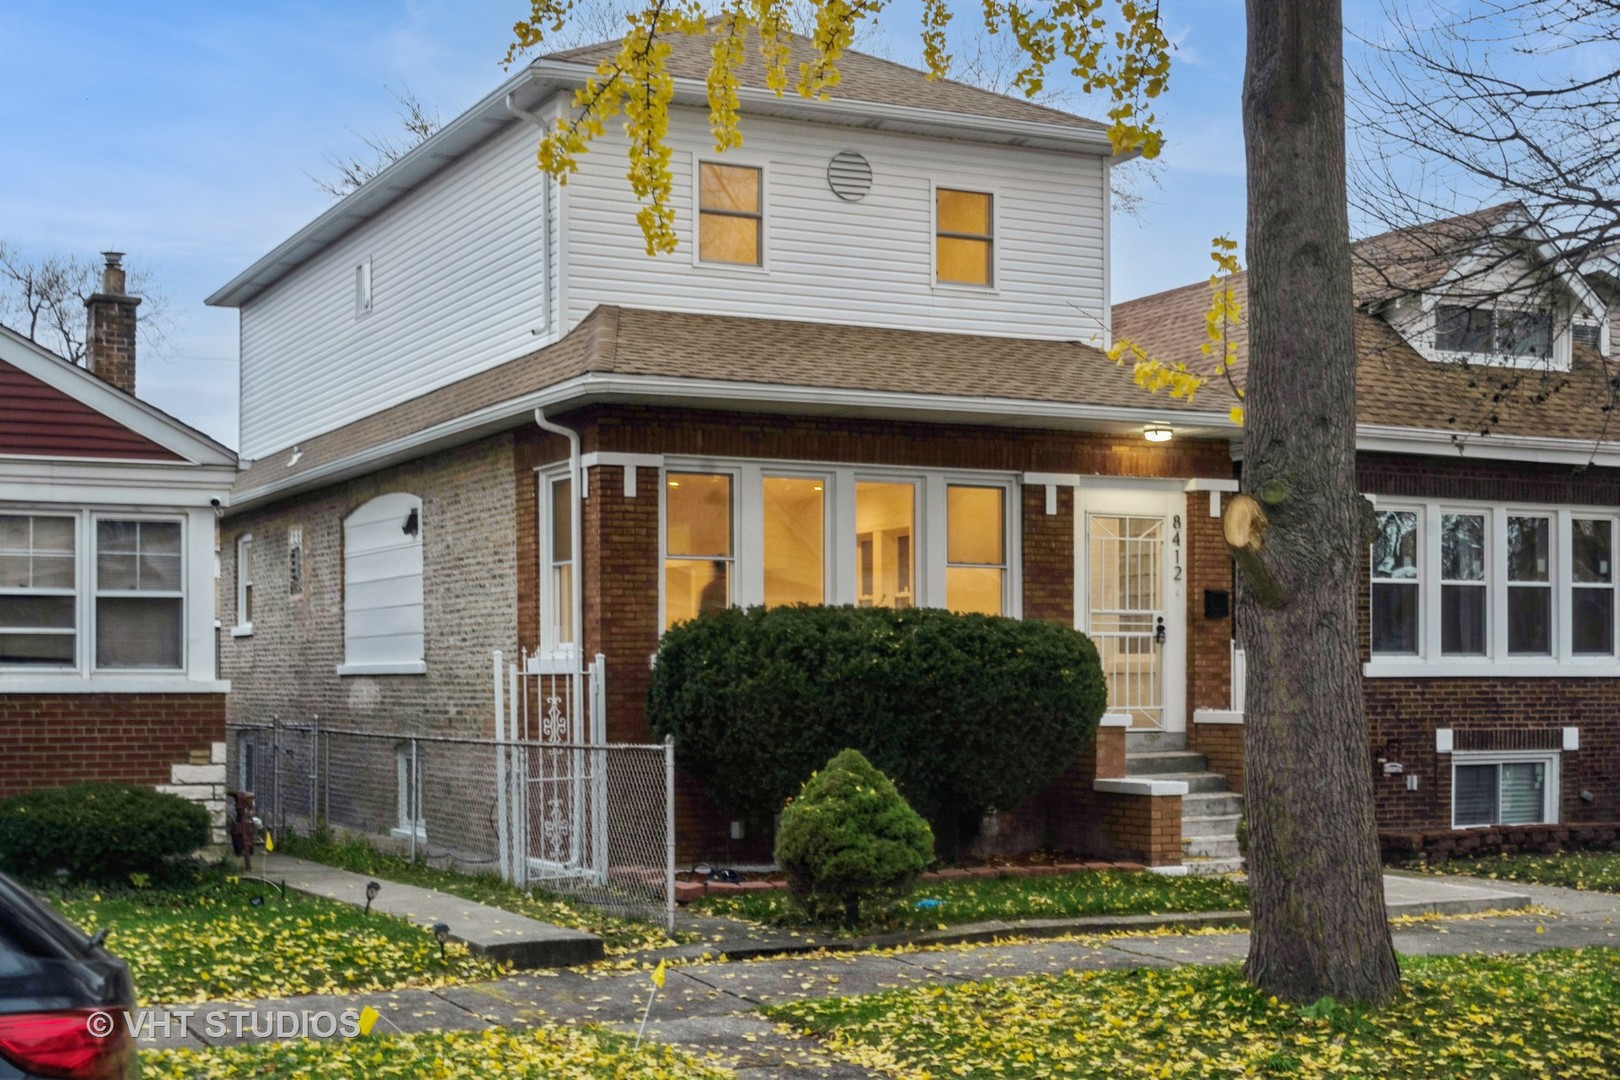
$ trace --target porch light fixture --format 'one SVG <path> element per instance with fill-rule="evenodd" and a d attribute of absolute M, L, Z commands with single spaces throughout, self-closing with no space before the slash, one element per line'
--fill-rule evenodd
<path fill-rule="evenodd" d="M 1155 424 L 1144 429 L 1144 437 L 1147 441 L 1155 443 L 1163 443 L 1171 440 L 1173 433 L 1172 429 L 1167 425 L 1161 424 Z"/>

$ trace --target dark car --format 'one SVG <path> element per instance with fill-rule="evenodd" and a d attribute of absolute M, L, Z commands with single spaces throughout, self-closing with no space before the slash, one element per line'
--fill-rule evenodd
<path fill-rule="evenodd" d="M 133 984 L 127 965 L 103 949 L 99 934 L 91 939 L 4 874 L 0 874 L 0 1080 L 127 1080 L 138 1075 L 137 1051 L 127 1018 L 136 1005 Z"/>

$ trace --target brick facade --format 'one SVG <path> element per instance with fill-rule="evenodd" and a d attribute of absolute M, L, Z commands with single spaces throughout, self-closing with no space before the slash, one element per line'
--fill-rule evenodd
<path fill-rule="evenodd" d="M 197 754 L 207 764 L 213 745 L 225 739 L 226 695 L 218 693 L 166 694 L 0 694 L 0 798 L 30 789 L 96 781 L 156 786 L 171 783 L 173 765 L 189 765 Z"/>

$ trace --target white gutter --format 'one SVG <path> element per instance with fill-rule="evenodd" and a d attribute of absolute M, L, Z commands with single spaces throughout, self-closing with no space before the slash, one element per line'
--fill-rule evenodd
<path fill-rule="evenodd" d="M 541 406 L 533 409 L 534 422 L 543 430 L 562 436 L 568 440 L 570 463 L 570 530 L 573 573 L 570 620 L 572 624 L 572 641 L 576 654 L 570 673 L 574 709 L 582 708 L 580 673 L 584 655 L 583 642 L 583 574 L 584 562 L 582 544 L 581 502 L 585 495 L 581 463 L 580 439 L 577 431 L 548 420 Z"/>

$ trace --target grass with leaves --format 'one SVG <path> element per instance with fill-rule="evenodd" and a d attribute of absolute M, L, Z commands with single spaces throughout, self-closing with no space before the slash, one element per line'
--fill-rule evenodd
<path fill-rule="evenodd" d="M 561 927 L 593 933 L 602 938 L 607 955 L 619 955 L 678 944 L 658 925 L 613 915 L 584 903 L 542 890 L 524 891 L 491 873 L 465 874 L 382 852 L 362 838 L 339 839 L 319 835 L 306 837 L 290 835 L 278 838 L 277 851 L 380 879 L 436 890 Z"/>
<path fill-rule="evenodd" d="M 907 899 L 862 915 L 862 931 L 935 927 L 987 921 L 1244 910 L 1248 903 L 1247 887 L 1222 877 L 1170 877 L 1149 872 L 1081 871 L 1055 875 L 944 879 L 921 882 Z M 698 911 L 799 929 L 808 925 L 786 890 L 708 896 L 693 905 Z"/>
<path fill-rule="evenodd" d="M 715 1080 L 732 1075 L 667 1046 L 645 1042 L 637 1049 L 630 1037 L 595 1027 L 548 1026 L 527 1031 L 430 1032 L 399 1035 L 374 1030 L 372 1035 L 349 1040 L 277 1042 L 141 1053 L 143 1080 L 208 1080 L 267 1075 L 288 1080 L 367 1080 L 393 1078 L 455 1080 L 491 1077 L 529 1078 L 533 1080 Z"/>
<path fill-rule="evenodd" d="M 1620 893 L 1620 854 L 1603 852 L 1563 852 L 1549 855 L 1499 855 L 1453 860 L 1433 869 L 1437 872 L 1570 888 L 1581 890 Z"/>
<path fill-rule="evenodd" d="M 1248 985 L 1237 967 L 1184 967 L 1029 976 L 958 985 L 933 985 L 860 997 L 811 1000 L 765 1010 L 768 1016 L 821 1039 L 841 1055 L 887 1076 L 910 1078 L 961 1076 L 1034 1077 L 1347 1077 L 1384 1078 L 1481 1077 L 1610 1078 L 1620 1073 L 1620 950 L 1594 948 L 1509 957 L 1428 957 L 1403 961 L 1404 993 L 1396 1003 L 1374 1013 L 1323 1002 L 1303 1008 L 1282 1004 Z"/>
<path fill-rule="evenodd" d="M 436 986 L 498 978 L 502 967 L 451 944 L 443 954 L 429 930 L 389 915 L 367 914 L 351 906 L 292 893 L 284 897 L 273 886 L 203 871 L 194 885 L 148 889 L 91 890 L 79 886 L 65 893 L 38 892 L 68 919 L 89 933 L 106 928 L 108 949 L 128 963 L 142 1004 L 167 1004 Z"/>

